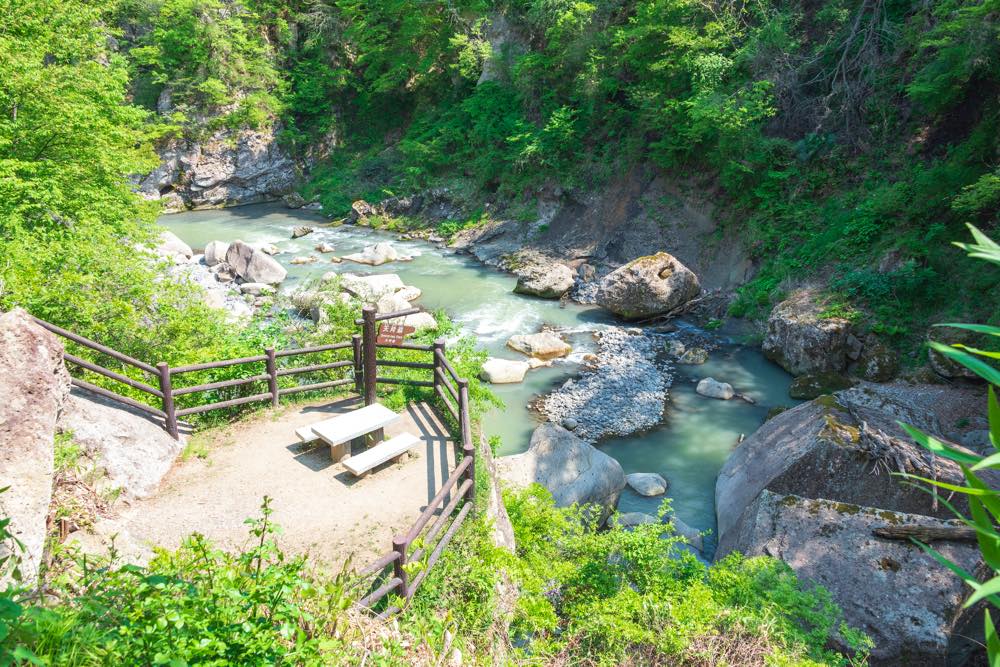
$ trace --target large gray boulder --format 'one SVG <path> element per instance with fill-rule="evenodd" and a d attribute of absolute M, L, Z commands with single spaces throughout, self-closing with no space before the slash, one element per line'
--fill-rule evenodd
<path fill-rule="evenodd" d="M 537 296 L 543 298 L 558 299 L 565 295 L 573 286 L 575 282 L 575 275 L 572 269 L 558 261 L 537 252 L 529 251 L 523 251 L 518 253 L 507 262 L 510 269 L 518 278 L 514 289 L 515 293 Z"/>
<path fill-rule="evenodd" d="M 229 244 L 222 241 L 214 240 L 207 244 L 204 251 L 204 262 L 208 267 L 212 267 L 225 261 L 226 255 L 229 249 Z"/>
<path fill-rule="evenodd" d="M 594 504 L 600 507 L 600 521 L 604 520 L 616 506 L 622 490 L 626 484 L 623 470 L 617 461 L 580 439 L 564 428 L 550 422 L 541 425 L 533 432 L 529 448 L 525 453 L 497 458 L 498 473 L 501 479 L 514 486 L 525 487 L 535 483 L 542 485 L 552 493 L 557 506 L 564 507 L 576 504 Z"/>
<path fill-rule="evenodd" d="M 287 272 L 280 264 L 269 255 L 241 241 L 237 240 L 230 244 L 225 256 L 225 261 L 244 282 L 263 283 L 271 285 L 280 283 L 286 278 Z"/>
<path fill-rule="evenodd" d="M 596 300 L 598 305 L 626 319 L 640 319 L 670 312 L 683 305 L 700 294 L 701 288 L 697 276 L 673 256 L 663 251 L 652 255 L 638 258 L 612 272 L 603 278 L 597 291 Z"/>
<path fill-rule="evenodd" d="M 946 655 L 963 654 L 966 628 L 977 629 L 982 626 L 975 613 L 963 612 L 961 606 L 971 590 L 956 576 L 908 540 L 883 539 L 872 534 L 874 529 L 886 526 L 943 526 L 949 523 L 923 516 L 827 500 L 763 491 L 750 506 L 738 530 L 719 546 L 716 559 L 736 550 L 750 556 L 767 555 L 785 561 L 802 581 L 824 586 L 843 611 L 843 620 L 851 627 L 864 631 L 875 641 L 870 665 L 926 665 L 963 664 L 962 660 L 946 663 Z M 940 541 L 933 544 L 940 553 L 968 571 L 974 571 L 981 559 L 975 543 Z M 837 648 L 846 649 L 839 637 L 833 639 Z"/>
<path fill-rule="evenodd" d="M 785 411 L 770 419 L 734 450 L 721 469 L 716 484 L 716 509 L 720 544 L 725 545 L 738 527 L 746 509 L 764 489 L 781 494 L 792 494 L 896 511 L 947 518 L 952 516 L 944 505 L 934 509 L 931 496 L 891 474 L 902 467 L 909 472 L 961 484 L 962 472 L 951 462 L 938 458 L 933 459 L 919 447 L 882 430 L 893 417 L 870 408 L 852 408 L 849 403 L 827 396 Z"/>
<path fill-rule="evenodd" d="M 85 454 L 106 475 L 109 482 L 130 497 L 140 498 L 152 495 L 184 447 L 183 441 L 176 441 L 157 423 L 119 403 L 113 403 L 85 391 L 74 389 L 68 398 L 58 422 L 58 430 L 69 433 Z"/>
<path fill-rule="evenodd" d="M 15 309 L 0 316 L 0 488 L 11 487 L 0 495 L 0 516 L 11 518 L 10 531 L 24 546 L 22 572 L 28 582 L 36 577 L 42 560 L 54 473 L 54 436 L 59 413 L 70 390 L 70 378 L 63 364 L 63 346 L 55 336 L 34 322 L 25 310 Z M 7 555 L 10 544 L 0 544 L 0 554 Z"/>
<path fill-rule="evenodd" d="M 505 384 L 522 382 L 530 367 L 527 361 L 515 361 L 506 359 L 494 358 L 489 358 L 483 363 L 480 377 L 485 381 L 491 384 Z"/>
<path fill-rule="evenodd" d="M 847 364 L 847 341 L 851 326 L 848 320 L 838 317 L 829 317 L 824 315 L 825 303 L 813 290 L 800 290 L 774 308 L 769 317 L 766 334 L 762 346 L 765 356 L 779 365 L 793 375 L 827 372 L 843 372 Z"/>
<path fill-rule="evenodd" d="M 156 254 L 160 256 L 178 263 L 186 262 L 193 257 L 193 249 L 173 233 L 169 231 L 163 231 L 159 236 L 155 250 Z"/>
<path fill-rule="evenodd" d="M 953 327 L 931 327 L 928 331 L 927 338 L 929 342 L 935 342 L 947 345 L 959 343 L 978 348 L 986 347 L 981 340 L 977 340 L 977 336 L 971 331 Z M 932 369 L 939 375 L 946 378 L 979 379 L 977 375 L 971 370 L 942 354 L 932 348 L 928 348 L 928 358 Z"/>

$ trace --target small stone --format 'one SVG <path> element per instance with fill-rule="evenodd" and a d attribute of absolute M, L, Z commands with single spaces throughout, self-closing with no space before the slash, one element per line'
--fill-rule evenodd
<path fill-rule="evenodd" d="M 521 334 L 513 336 L 507 342 L 508 347 L 523 354 L 545 360 L 567 356 L 572 350 L 571 346 L 551 331 L 533 334 Z"/>
<path fill-rule="evenodd" d="M 687 349 L 684 353 L 679 356 L 678 361 L 679 363 L 691 365 L 698 365 L 706 363 L 708 359 L 708 353 L 705 349 L 698 347 L 692 347 Z"/>
<path fill-rule="evenodd" d="M 563 427 L 569 431 L 573 431 L 577 429 L 579 425 L 576 419 L 571 417 L 567 417 L 563 422 Z"/>
<path fill-rule="evenodd" d="M 852 334 L 848 334 L 846 340 L 846 354 L 849 359 L 853 361 L 857 361 L 861 355 L 863 347 L 862 341 Z"/>
<path fill-rule="evenodd" d="M 311 233 L 315 230 L 313 227 L 303 225 L 299 225 L 294 227 L 291 234 L 291 238 L 293 239 L 302 237 Z"/>
<path fill-rule="evenodd" d="M 668 486 L 667 482 L 661 475 L 654 473 L 633 473 L 626 475 L 626 483 L 637 493 L 646 497 L 652 497 L 663 495 L 667 490 Z"/>
<path fill-rule="evenodd" d="M 266 243 L 258 243 L 252 244 L 253 248 L 271 256 L 279 254 L 281 252 L 279 248 L 274 244 L 264 242 Z"/>
<path fill-rule="evenodd" d="M 330 262 L 332 263 L 339 264 L 343 262 L 343 258 L 336 256 L 331 256 L 330 258 Z"/>
<path fill-rule="evenodd" d="M 306 205 L 306 201 L 298 192 L 292 192 L 285 195 L 281 198 L 288 208 L 295 209 L 300 209 Z"/>
<path fill-rule="evenodd" d="M 331 253 L 335 251 L 335 246 L 329 243 L 324 242 L 315 246 L 315 250 L 320 253 Z"/>
<path fill-rule="evenodd" d="M 710 377 L 699 381 L 696 387 L 696 392 L 701 395 L 711 398 L 723 400 L 729 400 L 735 396 L 735 392 L 733 388 L 729 383 L 720 382 Z"/>
<path fill-rule="evenodd" d="M 290 264 L 297 265 L 302 265 L 306 264 L 315 263 L 319 259 L 315 256 L 298 256 L 291 260 Z"/>

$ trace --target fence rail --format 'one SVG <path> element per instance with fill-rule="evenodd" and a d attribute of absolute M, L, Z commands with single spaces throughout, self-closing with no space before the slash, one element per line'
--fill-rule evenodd
<path fill-rule="evenodd" d="M 378 315 L 374 307 L 364 307 L 358 323 L 363 329 L 349 341 L 317 346 L 281 350 L 267 349 L 260 355 L 170 367 L 163 361 L 154 366 L 34 317 L 38 324 L 69 341 L 147 373 L 158 384 L 158 388 L 73 354 L 63 355 L 67 362 L 160 400 L 158 408 L 73 376 L 73 385 L 162 419 L 169 435 L 179 438 L 178 418 L 267 400 L 277 407 L 281 396 L 350 385 L 364 397 L 367 406 L 375 402 L 378 384 L 431 388 L 457 423 L 462 457 L 440 489 L 407 532 L 392 539 L 392 549 L 359 571 L 363 581 L 375 577 L 371 589 L 357 604 L 371 609 L 393 592 L 398 598 L 378 612 L 382 617 L 396 612 L 416 591 L 474 507 L 476 450 L 472 442 L 468 381 L 460 376 L 446 357 L 446 343 L 442 338 L 429 345 L 410 343 L 377 343 L 377 323 L 420 312 L 418 308 Z M 267 391 L 177 409 L 175 397 L 266 383 Z M 257 367 L 253 375 L 175 388 L 174 379 L 184 374 L 240 366 Z M 278 368 L 278 359 L 351 349 L 351 359 Z M 280 388 L 279 378 L 350 368 L 350 377 Z M 423 362 L 379 359 L 378 348 L 431 353 L 431 361 Z M 379 367 L 386 369 L 430 370 L 430 380 L 378 376 Z M 416 574 L 410 579 L 410 570 L 415 568 Z"/>

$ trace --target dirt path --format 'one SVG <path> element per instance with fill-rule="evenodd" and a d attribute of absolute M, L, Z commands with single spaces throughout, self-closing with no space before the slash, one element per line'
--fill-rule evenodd
<path fill-rule="evenodd" d="M 233 548 L 246 544 L 248 532 L 243 520 L 258 515 L 263 495 L 272 497 L 273 519 L 283 528 L 277 542 L 288 551 L 309 553 L 315 562 L 337 569 L 349 556 L 358 567 L 390 548 L 392 536 L 407 529 L 436 493 L 454 465 L 453 445 L 440 420 L 426 404 L 412 404 L 397 423 L 385 429 L 387 438 L 405 431 L 421 436 L 422 444 L 413 450 L 405 463 L 386 463 L 359 479 L 331 460 L 328 446 L 302 446 L 293 432 L 297 428 L 361 406 L 359 399 L 352 399 L 296 405 L 208 433 L 207 458 L 178 462 L 152 498 L 133 502 L 119 517 L 101 528 L 102 535 L 119 534 L 118 543 L 128 558 L 141 559 L 153 545 L 175 548 L 191 532 L 200 532 L 222 547 Z"/>

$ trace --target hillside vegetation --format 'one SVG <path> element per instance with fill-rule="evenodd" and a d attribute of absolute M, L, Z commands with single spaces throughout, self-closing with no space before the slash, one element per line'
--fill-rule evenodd
<path fill-rule="evenodd" d="M 704 191 L 722 204 L 717 215 L 741 234 L 761 270 L 740 292 L 733 313 L 760 317 L 791 283 L 819 282 L 841 297 L 843 315 L 868 317 L 871 328 L 901 344 L 921 335 L 931 318 L 995 320 L 1000 316 L 995 298 L 954 300 L 948 285 L 962 280 L 969 294 L 983 294 L 999 277 L 993 267 L 968 271 L 946 242 L 963 236 L 961 223 L 972 221 L 989 232 L 996 226 L 1000 187 L 997 163 L 1000 72 L 996 1 L 835 0 L 807 3 L 766 0 L 754 3 L 700 0 L 489 0 L 359 2 L 352 0 L 308 2 L 169 0 L 151 7 L 135 2 L 121 12 L 154 25 L 129 53 L 143 89 L 167 85 L 188 109 L 187 122 L 219 106 L 228 109 L 216 122 L 276 122 L 285 142 L 301 155 L 326 154 L 315 167 L 307 193 L 318 195 L 330 214 L 343 214 L 355 197 L 374 199 L 448 183 L 465 197 L 474 223 L 484 201 L 499 202 L 507 215 L 520 215 L 541 187 L 559 185 L 571 194 L 585 192 L 634 164 L 649 164 Z"/>

